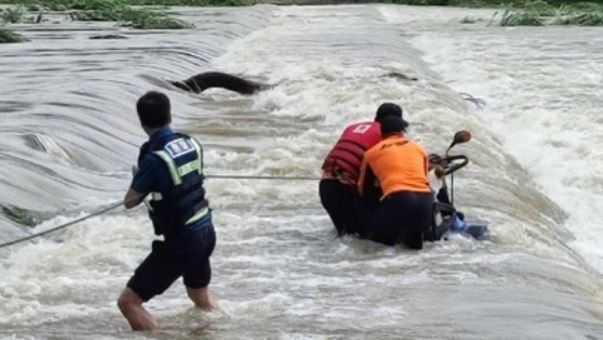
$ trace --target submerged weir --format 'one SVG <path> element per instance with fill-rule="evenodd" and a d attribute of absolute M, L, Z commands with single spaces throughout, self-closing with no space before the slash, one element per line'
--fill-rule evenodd
<path fill-rule="evenodd" d="M 143 209 L 97 217 L 40 241 L 0 250 L 0 335 L 37 338 L 64 337 L 142 338 L 207 337 L 222 339 L 361 339 L 370 338 L 455 339 L 597 339 L 603 332 L 603 301 L 600 270 L 574 246 L 573 217 L 517 154 L 518 145 L 507 143 L 504 125 L 478 111 L 457 92 L 464 90 L 481 97 L 480 87 L 461 89 L 450 83 L 442 55 L 427 50 L 438 41 L 434 31 L 449 28 L 462 37 L 461 10 L 445 9 L 436 20 L 416 22 L 429 9 L 376 5 L 307 7 L 280 7 L 265 5 L 246 8 L 174 8 L 181 17 L 197 25 L 195 29 L 179 31 L 140 31 L 117 28 L 111 23 L 74 23 L 57 16 L 59 23 L 18 26 L 31 42 L 1 48 L 0 142 L 2 206 L 28 210 L 25 215 L 46 221 L 32 229 L 0 213 L 0 240 L 7 241 L 32 231 L 41 231 L 120 198 L 129 184 L 130 168 L 145 137 L 138 123 L 133 103 L 150 88 L 167 92 L 173 102 L 174 128 L 193 135 L 204 145 L 206 174 L 318 176 L 322 160 L 347 123 L 372 119 L 377 106 L 386 100 L 401 104 L 411 125 L 409 134 L 435 153 L 444 151 L 455 130 L 470 129 L 475 139 L 455 150 L 468 155 L 472 162 L 455 177 L 455 202 L 468 218 L 490 221 L 492 238 L 484 243 L 460 238 L 430 244 L 417 253 L 350 238 L 336 239 L 330 220 L 319 204 L 317 183 L 305 181 L 263 181 L 208 179 L 206 186 L 213 209 L 218 240 L 212 263 L 214 273 L 211 288 L 224 312 L 202 313 L 192 309 L 180 282 L 148 304 L 164 329 L 156 334 L 131 334 L 114 301 L 135 268 L 149 250 L 153 231 Z M 221 90 L 209 90 L 200 95 L 181 92 L 167 83 L 212 69 L 279 85 L 249 98 Z M 481 52 L 504 46 L 506 30 L 496 27 L 491 39 L 501 45 L 481 46 Z M 537 66 L 521 75 L 532 85 L 521 90 L 540 92 L 533 80 L 539 73 Z M 118 33 L 129 38 L 117 40 L 88 40 L 91 35 Z M 470 72 L 462 75 L 491 87 L 490 79 L 472 78 Z M 522 98 L 512 98 L 518 116 Z"/>

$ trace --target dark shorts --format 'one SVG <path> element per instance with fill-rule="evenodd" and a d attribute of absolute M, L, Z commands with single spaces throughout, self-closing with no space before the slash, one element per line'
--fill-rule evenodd
<path fill-rule="evenodd" d="M 126 285 L 146 302 L 156 295 L 162 294 L 182 275 L 186 287 L 195 289 L 207 287 L 211 279 L 210 257 L 215 247 L 216 237 L 212 224 L 198 231 L 187 230 L 180 233 L 168 241 L 153 241 L 151 252 L 135 271 L 135 272 Z"/>

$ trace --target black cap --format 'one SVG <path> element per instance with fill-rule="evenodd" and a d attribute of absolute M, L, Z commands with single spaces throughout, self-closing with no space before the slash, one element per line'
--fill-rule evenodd
<path fill-rule="evenodd" d="M 401 107 L 393 103 L 386 102 L 386 103 L 381 104 L 377 110 L 375 118 L 375 121 L 380 122 L 386 117 L 389 116 L 395 116 L 401 118 L 402 118 L 402 111 Z"/>
<path fill-rule="evenodd" d="M 393 133 L 399 133 L 405 130 L 408 125 L 408 123 L 401 118 L 396 116 L 387 116 L 380 122 L 381 128 L 381 132 L 382 136 Z"/>

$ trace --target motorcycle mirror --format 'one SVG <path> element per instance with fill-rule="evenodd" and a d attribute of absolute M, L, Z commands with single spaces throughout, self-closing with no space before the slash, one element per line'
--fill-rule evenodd
<path fill-rule="evenodd" d="M 446 151 L 446 154 L 453 147 L 458 144 L 460 144 L 465 143 L 470 141 L 472 136 L 470 132 L 466 130 L 461 130 L 457 132 L 456 132 L 454 136 L 454 138 L 451 144 Z"/>

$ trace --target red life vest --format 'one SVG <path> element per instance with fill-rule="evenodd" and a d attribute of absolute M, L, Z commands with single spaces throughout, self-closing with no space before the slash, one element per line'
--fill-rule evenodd
<path fill-rule="evenodd" d="M 381 140 L 380 124 L 376 122 L 363 122 L 348 126 L 344 131 L 338 142 L 328 155 L 325 160 L 322 167 L 323 170 L 332 172 L 336 175 L 343 175 L 351 179 L 356 183 L 358 179 L 362 160 L 365 152 Z"/>

